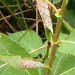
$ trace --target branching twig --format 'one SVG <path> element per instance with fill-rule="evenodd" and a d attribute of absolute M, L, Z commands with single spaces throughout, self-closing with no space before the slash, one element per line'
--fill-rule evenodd
<path fill-rule="evenodd" d="M 16 29 L 12 27 L 12 26 L 7 20 L 4 16 L 0 10 L 0 13 L 4 19 L 5 21 L 13 31 L 14 32 L 16 32 Z"/>
<path fill-rule="evenodd" d="M 54 38 L 54 42 L 56 42 L 58 41 L 59 36 L 61 28 L 62 20 L 62 18 L 57 18 L 56 28 Z M 54 43 L 51 51 L 48 64 L 51 69 L 55 55 L 58 45 L 57 42 L 56 44 Z M 66 8 L 66 0 L 63 0 L 61 7 L 61 9 L 59 13 L 59 14 L 63 16 Z M 49 75 L 50 71 L 51 70 L 47 69 L 46 75 Z"/>

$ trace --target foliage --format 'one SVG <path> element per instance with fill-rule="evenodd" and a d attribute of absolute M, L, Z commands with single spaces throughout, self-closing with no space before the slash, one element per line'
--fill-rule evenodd
<path fill-rule="evenodd" d="M 1 28 L 0 32 L 3 32 L 1 33 L 0 34 L 0 74 L 3 75 L 50 75 L 74 75 L 75 73 L 75 35 L 75 17 L 74 10 L 75 12 L 74 8 L 71 7 L 75 5 L 70 5 L 74 2 L 75 2 L 74 0 L 70 1 L 66 0 L 53 0 L 53 4 L 54 6 L 53 8 L 54 10 L 52 13 L 52 10 L 50 15 L 49 12 L 48 6 L 51 6 L 50 3 L 51 0 L 39 0 L 39 2 L 37 1 L 38 5 L 37 6 L 39 13 L 38 19 L 41 18 L 43 22 L 44 26 L 44 30 L 42 25 L 42 30 L 41 27 L 42 23 L 38 23 L 39 27 L 39 32 L 37 35 L 37 29 L 38 27 L 36 25 L 36 33 L 35 30 L 35 21 L 37 25 L 37 23 L 35 19 L 35 11 L 38 11 L 36 10 L 35 9 L 35 2 L 33 2 L 33 0 L 24 1 L 24 2 L 20 0 L 15 0 L 9 1 L 11 0 L 4 1 L 6 0 L 0 0 L 0 15 L 1 15 L 0 20 L 0 28 Z M 68 2 L 67 7 L 65 13 L 60 13 L 62 12 L 56 9 L 54 9 L 55 8 L 62 8 L 61 5 L 63 1 L 67 1 Z M 55 49 L 55 52 L 53 54 L 54 58 L 51 58 L 51 54 L 53 49 Z M 60 24 L 60 26 L 58 26 L 62 28 L 55 27 L 55 25 Z M 9 20 L 8 18 L 6 19 L 4 18 L 4 14 L 6 17 L 9 16 Z M 7 26 L 7 30 L 2 29 L 3 25 L 6 29 Z M 52 60 L 54 60 L 53 61 L 51 65 L 49 64 Z M 50 73 L 47 73 L 46 70 L 48 71 L 48 69 Z M 18 5 L 16 6 L 11 7 L 13 5 Z M 32 21 L 28 20 L 31 18 Z M 27 13 L 25 13 L 22 11 L 24 11 Z M 59 23 L 58 24 L 58 21 L 59 19 Z M 45 5 L 45 6 L 43 5 L 44 3 Z M 5 7 L 1 7 L 1 6 L 3 6 Z M 28 12 L 25 11 L 29 11 L 28 10 L 30 11 Z M 42 39 L 45 38 L 45 40 Z M 63 22 L 65 21 L 66 23 Z M 41 4 L 42 2 L 42 6 Z M 9 6 L 10 4 L 11 6 Z M 58 11 L 58 13 L 56 12 Z M 55 15 L 56 13 L 56 17 Z M 51 18 L 50 16 L 51 14 Z M 26 18 L 30 18 L 28 19 Z M 57 23 L 56 21 L 57 19 Z M 56 30 L 57 28 L 57 32 Z M 45 33 L 44 31 L 45 29 Z M 25 4 L 27 5 L 24 5 Z M 37 16 L 37 13 L 36 14 Z M 53 18 L 54 17 L 56 18 Z"/>

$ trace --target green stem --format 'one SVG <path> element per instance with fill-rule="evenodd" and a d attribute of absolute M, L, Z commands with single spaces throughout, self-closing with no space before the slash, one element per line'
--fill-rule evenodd
<path fill-rule="evenodd" d="M 21 6 L 18 0 L 16 0 L 18 4 L 19 8 L 21 12 L 22 18 L 24 18 L 24 15 L 22 11 Z M 25 18 L 23 21 L 25 25 L 25 28 L 28 29 L 28 28 Z"/>
<path fill-rule="evenodd" d="M 54 42 L 58 42 L 57 41 L 59 37 L 61 26 L 62 22 L 63 18 L 62 20 L 65 10 L 66 10 L 66 0 L 63 0 L 61 7 L 61 9 L 59 13 L 61 16 L 62 14 L 62 18 L 58 18 L 57 21 L 55 33 L 54 39 L 55 37 Z"/>
<path fill-rule="evenodd" d="M 51 44 L 49 41 L 47 44 L 47 50 L 45 55 L 43 59 L 43 64 L 45 60 L 48 56 L 49 52 L 49 51 Z"/>
<path fill-rule="evenodd" d="M 67 23 L 64 19 L 63 22 L 63 26 L 70 32 L 74 29 L 68 24 L 70 23 Z"/>
<path fill-rule="evenodd" d="M 51 69 L 53 62 L 55 55 L 56 50 L 58 45 L 56 44 L 54 44 L 52 48 L 49 60 L 49 63 L 48 64 Z M 49 75 L 50 71 L 50 69 L 47 69 L 46 74 L 47 75 Z"/>
<path fill-rule="evenodd" d="M 58 18 L 57 19 L 56 28 L 54 38 L 54 42 L 57 42 L 59 37 L 60 31 L 61 30 L 62 18 Z M 59 45 L 54 43 L 51 51 L 48 64 L 51 69 L 53 62 L 55 55 L 55 54 L 58 46 Z M 63 18 L 64 13 L 66 9 L 66 0 L 63 0 L 61 7 L 61 9 L 59 13 L 61 15 L 62 15 Z M 46 75 L 49 75 L 50 71 L 51 70 L 47 69 Z"/>

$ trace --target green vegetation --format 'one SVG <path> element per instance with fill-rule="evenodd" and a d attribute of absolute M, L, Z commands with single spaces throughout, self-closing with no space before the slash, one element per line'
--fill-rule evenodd
<path fill-rule="evenodd" d="M 74 6 L 75 1 L 73 0 L 43 0 L 45 1 L 39 0 L 35 0 L 39 2 L 36 2 L 32 0 L 0 0 L 0 75 L 75 75 L 75 12 L 75 4 Z M 44 4 L 44 2 L 50 7 L 48 8 L 50 9 L 43 7 L 40 6 L 44 6 L 39 4 L 39 3 L 40 1 Z M 50 14 L 47 12 L 50 11 Z M 45 9 L 44 11 L 42 10 Z M 51 21 L 52 19 L 52 23 Z M 50 25 L 50 29 L 49 27 Z M 52 17 L 49 17 L 50 16 Z"/>

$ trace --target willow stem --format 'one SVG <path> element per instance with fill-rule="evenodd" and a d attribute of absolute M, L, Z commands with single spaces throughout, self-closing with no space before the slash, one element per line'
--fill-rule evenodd
<path fill-rule="evenodd" d="M 54 38 L 54 42 L 57 42 L 59 38 L 60 30 L 61 30 L 62 18 L 58 18 L 57 19 L 56 28 Z M 54 43 L 52 48 L 51 51 L 48 64 L 51 69 L 53 62 L 55 55 L 55 54 L 58 46 L 59 45 Z M 61 9 L 59 13 L 61 15 L 62 15 L 63 18 L 64 13 L 66 9 L 66 0 L 63 0 L 61 7 Z M 47 69 L 46 75 L 51 75 L 49 73 L 51 72 L 49 71 L 51 70 Z"/>

